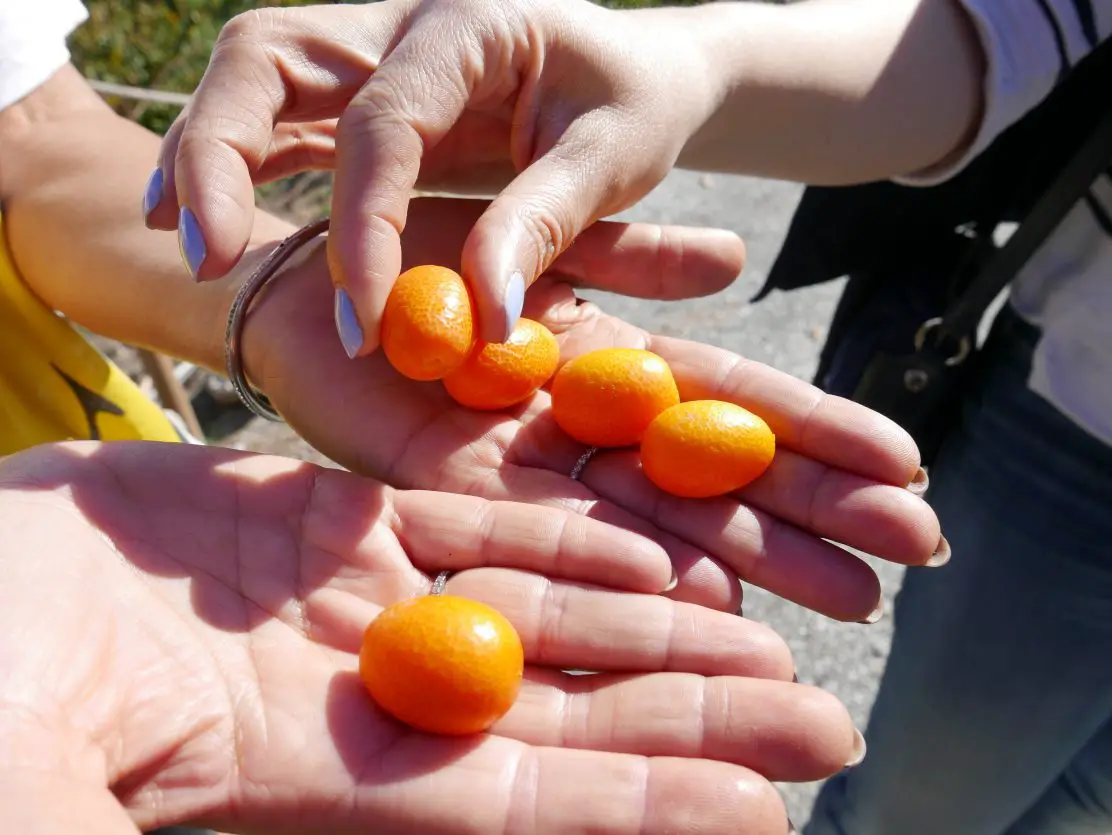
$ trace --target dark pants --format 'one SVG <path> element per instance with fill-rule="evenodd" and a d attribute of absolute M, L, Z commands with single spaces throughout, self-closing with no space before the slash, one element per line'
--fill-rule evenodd
<path fill-rule="evenodd" d="M 862 765 L 828 780 L 817 800 L 805 835 L 1101 835 L 1112 831 L 1112 449 L 1077 427 L 1025 385 L 1038 332 L 1007 311 L 998 319 L 965 406 L 962 423 L 946 441 L 931 472 L 929 498 L 953 550 L 952 562 L 940 569 L 909 569 L 895 606 L 893 647 L 867 729 L 868 754 Z"/>

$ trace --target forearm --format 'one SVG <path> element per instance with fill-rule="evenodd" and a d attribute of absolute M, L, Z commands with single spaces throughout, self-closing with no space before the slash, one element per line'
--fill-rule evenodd
<path fill-rule="evenodd" d="M 705 57 L 715 110 L 687 144 L 678 163 L 682 167 L 743 173 L 817 184 L 845 184 L 893 177 L 929 168 L 957 154 L 973 137 L 982 113 L 984 58 L 973 25 L 956 0 L 809 0 L 785 7 L 751 2 L 721 3 L 667 12 L 685 17 L 685 27 Z"/>
<path fill-rule="evenodd" d="M 0 190 L 8 246 L 22 277 L 40 298 L 90 330 L 121 341 L 147 347 L 212 368 L 221 368 L 224 320 L 239 277 L 200 286 L 191 281 L 182 263 L 175 234 L 145 229 L 139 200 L 158 156 L 159 137 L 114 114 L 69 67 L 45 85 L 37 103 L 23 104 L 22 124 L 13 124 L 9 113 L 3 136 Z M 252 245 L 277 241 L 293 230 L 289 224 L 257 211 Z M 68 98 L 62 103 L 50 100 L 63 94 Z"/>

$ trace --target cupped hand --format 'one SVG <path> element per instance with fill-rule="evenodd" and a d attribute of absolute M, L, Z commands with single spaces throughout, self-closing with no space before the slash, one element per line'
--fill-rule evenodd
<path fill-rule="evenodd" d="M 215 448 L 146 443 L 80 444 L 36 448 L 0 463 L 0 768 L 0 829 L 29 834 L 65 831 L 110 835 L 184 822 L 236 831 L 279 833 L 594 833 L 737 832 L 782 835 L 788 830 L 782 803 L 768 780 L 817 780 L 861 755 L 848 713 L 831 695 L 791 682 L 792 657 L 775 633 L 750 621 L 655 595 L 668 581 L 668 559 L 654 543 L 566 511 L 445 494 L 397 491 L 374 481 L 300 462 Z M 433 574 L 455 570 L 447 589 L 500 608 L 521 634 L 528 666 L 519 701 L 489 734 L 464 739 L 427 736 L 402 727 L 373 706 L 355 673 L 362 630 L 384 606 L 427 592 Z M 598 675 L 572 676 L 566 669 L 598 670 Z"/>
<path fill-rule="evenodd" d="M 667 548 L 680 580 L 671 597 L 734 612 L 741 598 L 738 577 L 837 619 L 855 621 L 879 618 L 880 585 L 870 566 L 843 546 L 903 564 L 937 563 L 942 542 L 936 516 L 918 494 L 918 452 L 909 436 L 891 421 L 859 405 L 825 394 L 789 375 L 710 346 L 651 335 L 577 301 L 570 284 L 619 291 L 638 280 L 666 299 L 693 287 L 707 292 L 726 283 L 737 271 L 711 238 L 704 247 L 693 237 L 671 248 L 680 231 L 603 222 L 591 226 L 530 294 L 525 312 L 560 334 L 563 360 L 594 348 L 618 345 L 650 348 L 670 362 L 684 398 L 710 398 L 739 403 L 766 418 L 778 437 L 778 452 L 770 471 L 739 494 L 714 500 L 683 500 L 661 493 L 643 476 L 635 450 L 596 454 L 577 482 L 569 475 L 585 449 L 562 433 L 552 420 L 545 390 L 512 412 L 473 412 L 452 402 L 439 383 L 418 384 L 396 373 L 380 352 L 349 362 L 333 334 L 332 305 L 323 242 L 270 284 L 247 322 L 246 351 L 248 370 L 293 428 L 315 447 L 347 467 L 400 486 L 531 502 L 572 510 L 646 534 Z M 403 242 L 407 265 L 430 263 L 458 266 L 460 245 L 485 202 L 424 197 L 413 202 Z"/>
<path fill-rule="evenodd" d="M 159 163 L 164 175 L 163 199 L 148 216 L 149 225 L 180 231 L 187 262 L 197 278 L 210 279 L 227 274 L 244 250 L 252 223 L 253 183 L 309 167 L 336 167 L 329 252 L 333 280 L 350 295 L 362 326 L 361 339 L 348 346 L 358 356 L 375 351 L 384 303 L 403 262 L 401 238 L 414 185 L 441 192 L 480 189 L 489 195 L 505 187 L 475 224 L 463 248 L 462 271 L 475 293 L 483 338 L 502 342 L 520 314 L 524 292 L 591 222 L 627 208 L 654 187 L 674 164 L 685 142 L 714 109 L 704 55 L 668 20 L 673 10 L 610 11 L 585 0 L 469 0 L 448 3 L 419 0 L 387 0 L 382 3 L 255 11 L 232 20 L 222 31 L 205 76 L 187 109 L 166 137 Z"/>

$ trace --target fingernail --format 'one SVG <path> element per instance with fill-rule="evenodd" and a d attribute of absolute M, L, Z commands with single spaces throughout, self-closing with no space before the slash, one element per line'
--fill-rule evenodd
<path fill-rule="evenodd" d="M 143 198 L 143 202 L 142 207 L 145 220 L 161 201 L 163 194 L 163 185 L 164 181 L 162 169 L 158 166 L 152 173 L 147 183 Z"/>
<path fill-rule="evenodd" d="M 506 318 L 505 339 L 508 339 L 521 316 L 523 309 L 525 290 L 524 278 L 522 271 L 513 271 L 507 283 L 504 296 L 504 303 Z"/>
<path fill-rule="evenodd" d="M 207 253 L 206 247 L 201 229 L 193 212 L 188 207 L 184 207 L 180 210 L 178 228 L 180 253 L 190 273 L 196 280 Z"/>
<path fill-rule="evenodd" d="M 867 617 L 859 622 L 865 624 L 872 624 L 878 622 L 882 617 L 884 613 L 884 602 L 882 597 L 876 607 Z"/>
<path fill-rule="evenodd" d="M 944 535 L 942 535 L 934 552 L 925 564 L 928 567 L 934 568 L 942 566 L 949 562 L 952 556 L 950 547 L 948 542 Z"/>
<path fill-rule="evenodd" d="M 907 487 L 909 491 L 917 495 L 921 495 L 925 494 L 929 485 L 929 478 L 925 468 L 919 467 L 914 477 Z"/>
<path fill-rule="evenodd" d="M 854 744 L 850 759 L 846 764 L 846 768 L 851 768 L 860 764 L 865 758 L 867 750 L 866 742 L 864 736 L 858 729 L 854 728 Z"/>
<path fill-rule="evenodd" d="M 345 288 L 336 288 L 334 302 L 334 313 L 335 323 L 340 340 L 345 352 L 349 358 L 354 358 L 362 346 L 364 339 L 363 332 L 350 297 Z"/>

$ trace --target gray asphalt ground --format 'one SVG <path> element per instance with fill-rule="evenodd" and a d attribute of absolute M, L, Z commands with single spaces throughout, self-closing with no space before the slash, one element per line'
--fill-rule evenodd
<path fill-rule="evenodd" d="M 818 353 L 840 288 L 839 283 L 790 294 L 777 294 L 753 306 L 746 301 L 758 290 L 776 255 L 801 190 L 795 185 L 738 177 L 674 171 L 652 194 L 620 218 L 662 223 L 725 227 L 738 232 L 747 243 L 748 260 L 744 275 L 725 292 L 703 299 L 665 303 L 622 298 L 596 293 L 585 293 L 609 311 L 652 331 L 717 345 L 809 380 L 817 364 Z M 889 618 L 871 626 L 839 624 L 749 586 L 745 590 L 745 616 L 769 624 L 788 641 L 794 653 L 800 681 L 826 688 L 845 701 L 859 727 L 864 727 L 891 638 Z M 321 460 L 282 426 L 254 424 L 232 441 L 236 446 Z M 782 785 L 792 819 L 799 825 L 806 820 L 818 784 Z M 888 612 L 903 573 L 891 564 L 875 563 L 882 580 Z"/>

